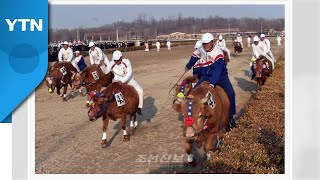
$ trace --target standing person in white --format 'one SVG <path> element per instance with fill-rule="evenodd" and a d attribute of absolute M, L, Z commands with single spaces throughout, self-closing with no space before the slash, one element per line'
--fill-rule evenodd
<path fill-rule="evenodd" d="M 138 93 L 139 97 L 139 103 L 138 108 L 139 108 L 137 113 L 141 115 L 142 114 L 143 102 L 143 90 L 139 84 L 138 84 L 133 75 L 133 73 L 130 60 L 122 57 L 122 55 L 121 51 L 117 50 L 113 52 L 113 53 L 111 65 L 111 69 L 114 75 L 114 81 L 119 81 L 123 83 L 125 83 L 134 87 Z"/>
<path fill-rule="evenodd" d="M 155 45 L 156 45 L 157 51 L 158 53 L 160 50 L 160 42 L 158 40 Z"/>
<path fill-rule="evenodd" d="M 168 40 L 166 44 L 169 51 L 170 49 L 171 51 L 171 42 Z"/>
<path fill-rule="evenodd" d="M 226 47 L 226 43 L 225 40 L 224 40 L 222 35 L 219 35 L 219 37 L 216 43 L 219 48 L 223 51 L 226 51 L 228 54 L 229 60 L 231 58 L 229 49 Z"/>
<path fill-rule="evenodd" d="M 74 61 L 73 56 L 73 52 L 71 48 L 69 47 L 69 43 L 66 41 L 65 40 L 62 44 L 63 46 L 60 50 L 58 56 L 59 63 L 60 62 L 69 62 L 76 68 L 78 72 L 80 71 L 78 66 L 77 65 Z"/>
<path fill-rule="evenodd" d="M 149 51 L 149 45 L 147 41 L 143 44 L 145 44 L 145 51 Z"/>
<path fill-rule="evenodd" d="M 248 47 L 250 47 L 251 41 L 251 39 L 249 35 L 248 35 L 247 39 Z"/>
<path fill-rule="evenodd" d="M 280 46 L 281 46 L 281 36 L 279 34 L 277 37 L 277 45 Z"/>
<path fill-rule="evenodd" d="M 273 70 L 274 68 L 274 63 L 276 63 L 276 61 L 271 51 L 270 41 L 266 38 L 265 34 L 261 34 L 260 37 L 261 41 L 263 44 L 264 50 L 264 54 L 265 54 L 269 57 L 267 57 L 270 61 L 270 57 L 271 58 L 273 65 Z"/>
<path fill-rule="evenodd" d="M 238 34 L 236 39 L 238 43 L 239 42 L 241 44 L 241 48 L 243 48 L 242 38 L 240 34 Z"/>
<path fill-rule="evenodd" d="M 111 66 L 109 61 L 107 57 L 99 47 L 96 47 L 95 43 L 94 42 L 90 42 L 89 45 L 90 48 L 89 53 L 90 61 L 91 65 L 95 64 L 99 65 L 102 70 L 105 74 L 109 73 L 111 69 Z"/>

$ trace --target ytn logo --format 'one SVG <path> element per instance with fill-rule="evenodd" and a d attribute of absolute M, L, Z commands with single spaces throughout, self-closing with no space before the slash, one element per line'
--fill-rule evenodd
<path fill-rule="evenodd" d="M 19 22 L 21 23 L 21 31 L 25 31 L 27 30 L 27 26 L 28 22 L 30 25 L 29 27 L 30 31 L 34 31 L 36 27 L 37 31 L 42 31 L 43 27 L 43 20 L 41 19 L 38 20 L 38 22 L 34 19 L 15 19 L 12 21 L 9 19 L 5 19 L 9 27 L 9 31 L 14 31 L 15 23 L 16 25 L 18 21 Z"/>

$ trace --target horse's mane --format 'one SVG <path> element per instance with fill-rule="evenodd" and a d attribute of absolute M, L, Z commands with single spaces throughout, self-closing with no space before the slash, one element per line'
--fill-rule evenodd
<path fill-rule="evenodd" d="M 208 90 L 208 88 L 206 86 L 210 83 L 208 82 L 203 82 L 203 83 L 194 89 L 189 93 L 189 95 L 193 95 L 194 97 L 198 97 L 202 98 L 207 94 Z"/>
<path fill-rule="evenodd" d="M 196 75 L 192 75 L 194 76 L 189 76 L 184 79 L 183 81 L 185 81 L 187 83 L 193 83 L 197 82 L 198 78 L 198 76 Z"/>

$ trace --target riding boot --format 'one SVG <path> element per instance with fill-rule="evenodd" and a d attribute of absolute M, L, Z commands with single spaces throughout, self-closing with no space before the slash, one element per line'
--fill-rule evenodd
<path fill-rule="evenodd" d="M 137 112 L 139 115 L 142 115 L 142 110 L 143 109 L 139 108 L 138 107 Z"/>
<path fill-rule="evenodd" d="M 230 129 L 231 128 L 236 128 L 237 126 L 234 118 L 232 117 L 230 117 L 229 122 Z"/>

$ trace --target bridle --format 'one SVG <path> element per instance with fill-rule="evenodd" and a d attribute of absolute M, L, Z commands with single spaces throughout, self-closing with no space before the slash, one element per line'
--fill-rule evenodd
<path fill-rule="evenodd" d="M 95 100 L 96 102 L 96 97 L 103 98 L 107 97 L 108 95 L 112 94 L 112 95 L 109 99 L 108 98 L 97 113 L 97 117 L 100 117 L 102 114 L 103 113 L 108 109 L 110 103 L 115 100 L 115 94 L 117 94 L 120 88 L 119 86 L 116 91 L 108 93 L 109 94 L 105 95 L 101 93 L 97 93 L 93 92 L 94 94 L 94 96 L 90 100 L 94 102 L 90 107 L 88 111 L 88 114 L 94 109 L 96 105 Z M 111 112 L 116 108 L 119 106 L 116 106 L 115 108 L 111 110 Z"/>

